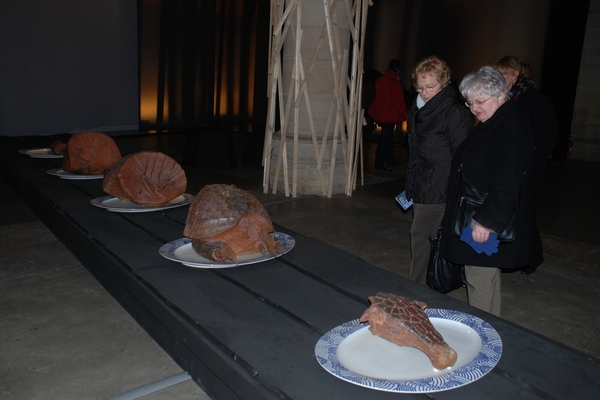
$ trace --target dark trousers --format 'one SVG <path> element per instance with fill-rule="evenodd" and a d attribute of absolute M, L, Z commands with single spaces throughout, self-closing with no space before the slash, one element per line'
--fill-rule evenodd
<path fill-rule="evenodd" d="M 392 123 L 385 123 L 381 124 L 382 128 L 380 140 L 376 150 L 375 167 L 377 169 L 382 169 L 386 166 L 390 168 L 395 166 L 393 148 L 395 123 L 391 122 Z"/>
<path fill-rule="evenodd" d="M 439 227 L 443 219 L 445 208 L 445 204 L 431 204 L 413 203 L 413 219 L 410 231 L 411 247 L 411 257 L 410 280 L 426 286 L 426 282 L 429 259 L 431 251 L 431 245 L 428 238 L 436 235 Z"/>

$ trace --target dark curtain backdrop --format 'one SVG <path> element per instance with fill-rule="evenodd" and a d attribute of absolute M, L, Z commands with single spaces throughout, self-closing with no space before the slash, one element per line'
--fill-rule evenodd
<path fill-rule="evenodd" d="M 264 130 L 267 103 L 266 90 L 269 25 L 269 0 L 139 0 L 140 60 L 140 96 L 142 129 L 162 129 L 177 126 L 216 126 L 240 131 Z"/>
<path fill-rule="evenodd" d="M 553 0 L 551 4 L 544 58 L 544 68 L 542 75 L 544 85 L 542 89 L 550 98 L 554 105 L 559 127 L 559 136 L 552 155 L 552 160 L 557 161 L 567 160 L 568 144 L 571 134 L 572 122 L 579 75 L 580 65 L 590 4 L 590 0 L 580 0 L 568 2 L 557 0 Z"/>
<path fill-rule="evenodd" d="M 266 89 L 269 34 L 270 0 L 139 0 L 139 48 L 141 129 L 170 128 L 178 125 L 220 127 L 228 130 L 264 133 L 267 103 Z M 384 68 L 390 58 L 401 58 L 404 64 L 402 79 L 407 89 L 411 89 L 410 73 L 419 58 L 434 53 L 449 61 L 457 81 L 475 67 L 492 62 L 503 54 L 515 54 L 526 59 L 537 55 L 531 49 L 545 48 L 538 64 L 541 79 L 540 88 L 555 104 L 561 134 L 553 157 L 558 160 L 564 159 L 570 131 L 585 28 L 590 0 L 536 2 L 548 12 L 546 31 L 533 36 L 515 20 L 536 24 L 536 15 L 529 6 L 526 12 L 511 8 L 500 0 L 481 3 L 481 7 L 474 7 L 476 1 L 404 0 L 376 0 L 370 9 L 366 35 L 364 67 L 369 72 Z M 365 77 L 365 93 L 375 84 Z M 505 21 L 500 17 L 507 13 L 514 17 Z"/>

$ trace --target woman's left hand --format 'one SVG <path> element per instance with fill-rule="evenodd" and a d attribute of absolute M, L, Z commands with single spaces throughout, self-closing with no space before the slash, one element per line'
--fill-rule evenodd
<path fill-rule="evenodd" d="M 487 241 L 492 230 L 489 229 L 481 225 L 475 221 L 474 227 L 473 228 L 472 237 L 475 242 L 480 243 L 484 243 Z"/>

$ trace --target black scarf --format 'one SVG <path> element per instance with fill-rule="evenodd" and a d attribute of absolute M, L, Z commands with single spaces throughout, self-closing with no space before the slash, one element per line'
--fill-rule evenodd
<path fill-rule="evenodd" d="M 513 100 L 518 101 L 520 95 L 530 88 L 534 87 L 534 82 L 521 75 L 517 80 L 510 90 L 510 95 Z"/>

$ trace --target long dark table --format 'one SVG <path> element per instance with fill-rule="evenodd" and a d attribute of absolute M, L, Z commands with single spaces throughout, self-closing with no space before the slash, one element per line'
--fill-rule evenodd
<path fill-rule="evenodd" d="M 471 398 L 502 399 L 597 399 L 600 392 L 600 365 L 598 359 L 420 286 L 320 241 L 277 226 L 276 230 L 289 234 L 297 241 L 294 249 L 282 257 L 245 267 L 222 269 L 200 269 L 187 267 L 159 256 L 158 250 L 164 243 L 181 238 L 188 207 L 148 213 L 114 213 L 91 205 L 90 200 L 104 195 L 101 180 L 64 180 L 46 173 L 49 169 L 61 167 L 61 159 L 35 159 L 18 153 L 19 149 L 45 147 L 60 136 L 27 137 L 1 137 L 2 177 L 79 260 L 172 358 L 214 399 L 376 399 L 409 398 L 460 399 Z M 378 292 L 390 292 L 425 302 L 431 307 L 453 309 L 478 316 L 491 324 L 500 334 L 504 349 L 499 363 L 489 374 L 471 384 L 447 391 L 427 394 L 400 394 L 373 390 L 342 381 L 321 368 L 314 356 L 315 344 L 324 333 L 345 322 L 358 318 L 369 305 L 367 297 Z M 236 183 L 226 176 L 187 168 L 190 194 L 210 183 Z M 159 141 L 140 136 L 114 137 L 123 154 L 156 146 Z"/>

